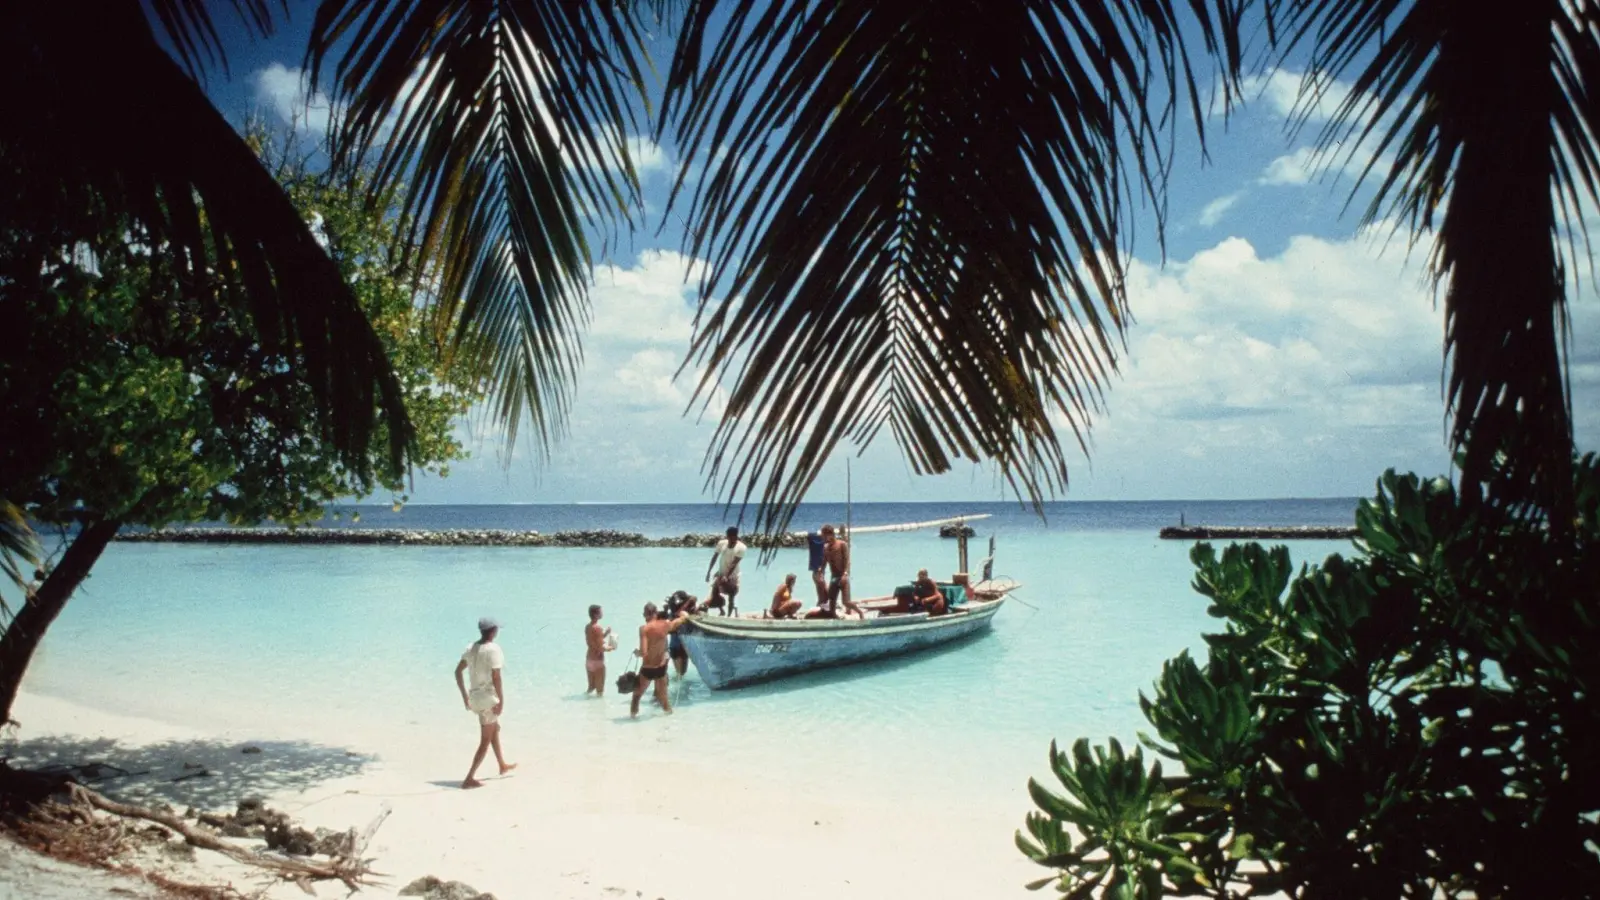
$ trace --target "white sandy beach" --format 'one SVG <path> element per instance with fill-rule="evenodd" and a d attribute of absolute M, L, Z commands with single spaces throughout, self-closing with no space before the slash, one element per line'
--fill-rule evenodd
<path fill-rule="evenodd" d="M 261 796 L 308 827 L 361 828 L 387 808 L 390 812 L 367 850 L 384 881 L 362 895 L 388 898 L 420 875 L 462 881 L 499 898 L 657 898 L 697 900 L 748 898 L 1018 897 L 1026 881 L 1047 874 L 1022 858 L 1011 842 L 1028 806 L 1014 784 L 987 805 L 942 794 L 936 776 L 918 796 L 888 798 L 868 790 L 876 768 L 897 762 L 852 759 L 846 747 L 826 771 L 816 761 L 784 760 L 778 768 L 801 776 L 752 779 L 721 774 L 713 746 L 695 747 L 669 766 L 654 753 L 636 758 L 592 744 L 607 740 L 603 727 L 585 738 L 591 746 L 555 747 L 538 739 L 537 725 L 508 715 L 503 743 L 519 770 L 472 792 L 457 788 L 473 745 L 469 720 L 450 733 L 351 734 L 347 746 L 310 743 L 286 735 L 216 731 L 124 716 L 25 691 L 14 708 L 22 728 L 2 746 L 15 765 L 100 762 L 147 774 L 104 780 L 93 786 L 112 797 L 227 812 L 243 797 Z M 267 879 L 200 850 L 201 869 L 175 870 L 174 877 L 231 879 L 239 888 L 263 886 Z M 615 729 L 663 729 L 680 724 L 648 708 L 636 724 L 617 723 Z M 187 764 L 204 766 L 213 775 L 174 782 Z M 305 897 L 294 885 L 279 884 L 266 897 Z M 318 897 L 345 896 L 342 884 L 321 884 Z M 947 765 L 984 765 L 947 754 Z M 240 753 L 247 743 L 261 748 L 261 754 Z"/>

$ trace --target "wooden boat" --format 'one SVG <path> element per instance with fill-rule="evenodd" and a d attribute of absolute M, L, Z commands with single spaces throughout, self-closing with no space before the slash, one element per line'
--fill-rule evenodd
<path fill-rule="evenodd" d="M 866 611 L 866 618 L 808 619 L 770 619 L 764 612 L 731 617 L 701 612 L 678 629 L 700 678 L 712 689 L 732 688 L 818 669 L 914 653 L 964 638 L 989 628 L 1015 583 L 989 580 L 968 583 L 964 575 L 957 575 L 952 581 L 939 583 L 949 605 L 946 614 L 934 617 L 923 611 L 900 611 L 904 606 L 892 595 L 855 601 Z M 904 530 L 980 518 L 975 516 L 898 526 L 877 526 L 852 530 L 851 536 L 871 531 Z M 962 569 L 966 561 L 965 536 L 959 539 Z"/>

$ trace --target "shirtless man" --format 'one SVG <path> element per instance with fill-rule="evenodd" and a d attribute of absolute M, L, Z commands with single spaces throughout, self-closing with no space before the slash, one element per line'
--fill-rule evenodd
<path fill-rule="evenodd" d="M 516 764 L 506 762 L 501 748 L 499 717 L 503 711 L 504 695 L 501 669 L 504 661 L 503 651 L 495 641 L 499 626 L 493 618 L 479 619 L 480 639 L 469 646 L 456 667 L 454 674 L 464 705 L 468 711 L 475 713 L 480 723 L 480 740 L 462 788 L 469 789 L 482 787 L 482 783 L 475 778 L 476 771 L 483 762 L 488 751 L 492 747 L 502 776 L 516 768 Z M 470 674 L 470 689 L 462 677 Z"/>
<path fill-rule="evenodd" d="M 585 636 L 587 648 L 585 664 L 588 682 L 586 696 L 591 692 L 600 697 L 604 696 L 606 672 L 604 653 L 616 648 L 614 643 L 607 644 L 613 630 L 608 627 L 601 628 L 600 622 L 603 612 L 601 605 L 590 605 L 589 610 L 589 622 L 585 628 Z"/>
<path fill-rule="evenodd" d="M 942 592 L 936 582 L 931 577 L 926 568 L 919 570 L 914 586 L 914 602 L 919 609 L 927 611 L 930 616 L 941 616 L 947 612 L 947 605 Z"/>
<path fill-rule="evenodd" d="M 775 591 L 769 611 L 770 617 L 776 619 L 791 619 L 795 617 L 802 605 L 801 601 L 793 599 L 793 590 L 796 580 L 796 575 L 792 573 L 786 575 L 784 583 Z"/>
<path fill-rule="evenodd" d="M 823 526 L 823 536 L 825 540 L 824 555 L 830 575 L 828 587 L 828 599 L 830 611 L 836 616 L 838 600 L 842 599 L 845 608 L 863 618 L 866 614 L 851 600 L 849 574 L 849 550 L 848 543 L 837 535 L 832 526 Z"/>
<path fill-rule="evenodd" d="M 657 619 L 657 608 L 654 603 L 646 603 L 643 612 L 645 623 L 639 629 L 639 647 L 633 652 L 643 660 L 631 703 L 631 716 L 637 718 L 641 697 L 649 684 L 654 681 L 656 698 L 666 713 L 671 714 L 672 710 L 668 696 L 668 659 L 667 652 L 668 636 L 690 617 L 682 609 L 674 620 Z"/>

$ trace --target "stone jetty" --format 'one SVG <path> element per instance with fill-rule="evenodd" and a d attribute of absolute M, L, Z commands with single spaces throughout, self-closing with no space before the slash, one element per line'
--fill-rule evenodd
<path fill-rule="evenodd" d="M 653 538 L 637 533 L 609 530 L 563 531 L 546 534 L 536 531 L 496 530 L 421 530 L 365 528 L 270 528 L 193 527 L 150 531 L 126 532 L 117 535 L 116 540 L 135 542 L 261 544 L 348 544 L 418 546 L 640 548 L 649 547 L 678 548 L 711 548 L 724 536 L 719 533 L 691 533 L 678 536 Z M 799 548 L 807 545 L 804 534 L 752 534 L 740 536 L 751 547 L 764 549 L 768 547 Z"/>
<path fill-rule="evenodd" d="M 1249 540 L 1263 539 L 1282 540 L 1309 539 L 1347 539 L 1357 536 L 1357 529 L 1351 526 L 1169 526 L 1161 528 L 1159 536 L 1163 539 L 1203 540 L 1210 539 Z"/>

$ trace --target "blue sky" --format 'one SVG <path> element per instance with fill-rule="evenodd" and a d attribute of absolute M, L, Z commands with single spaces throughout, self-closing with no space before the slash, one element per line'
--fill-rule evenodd
<path fill-rule="evenodd" d="M 1170 188 L 1165 260 L 1154 237 L 1151 210 L 1142 209 L 1128 288 L 1134 323 L 1102 413 L 1093 421 L 1089 456 L 1073 455 L 1067 499 L 1110 500 L 1347 496 L 1368 495 L 1385 468 L 1442 474 L 1448 463 L 1442 381 L 1442 319 L 1421 269 L 1426 248 L 1411 250 L 1386 228 L 1360 229 L 1364 197 L 1346 207 L 1353 181 L 1335 165 L 1319 172 L 1309 146 L 1330 102 L 1310 113 L 1310 127 L 1296 140 L 1285 129 L 1301 76 L 1275 69 L 1252 79 L 1245 107 L 1208 121 L 1208 165 L 1188 132 L 1181 133 Z M 592 321 L 568 436 L 542 464 L 525 442 L 507 452 L 500 427 L 480 416 L 461 424 L 474 458 L 452 465 L 450 478 L 418 480 L 412 503 L 687 502 L 719 499 L 704 492 L 701 464 L 715 420 L 685 412 L 694 386 L 692 373 L 673 380 L 690 339 L 696 261 L 680 255 L 677 228 L 657 229 L 676 154 L 641 137 L 639 157 L 650 221 L 595 268 Z M 299 72 L 313 7 L 297 2 L 290 20 L 270 41 L 231 42 L 231 77 L 213 72 L 208 89 L 225 113 L 241 120 L 251 110 L 320 127 L 332 111 Z M 996 500 L 1010 497 L 991 465 L 964 466 L 939 477 L 915 477 L 889 440 L 880 440 L 853 459 L 853 495 L 856 500 Z M 1573 403 L 1580 449 L 1600 445 L 1600 354 L 1594 349 L 1600 313 L 1591 282 L 1571 303 Z M 842 500 L 845 489 L 844 457 L 856 448 L 840 448 L 809 499 Z"/>

